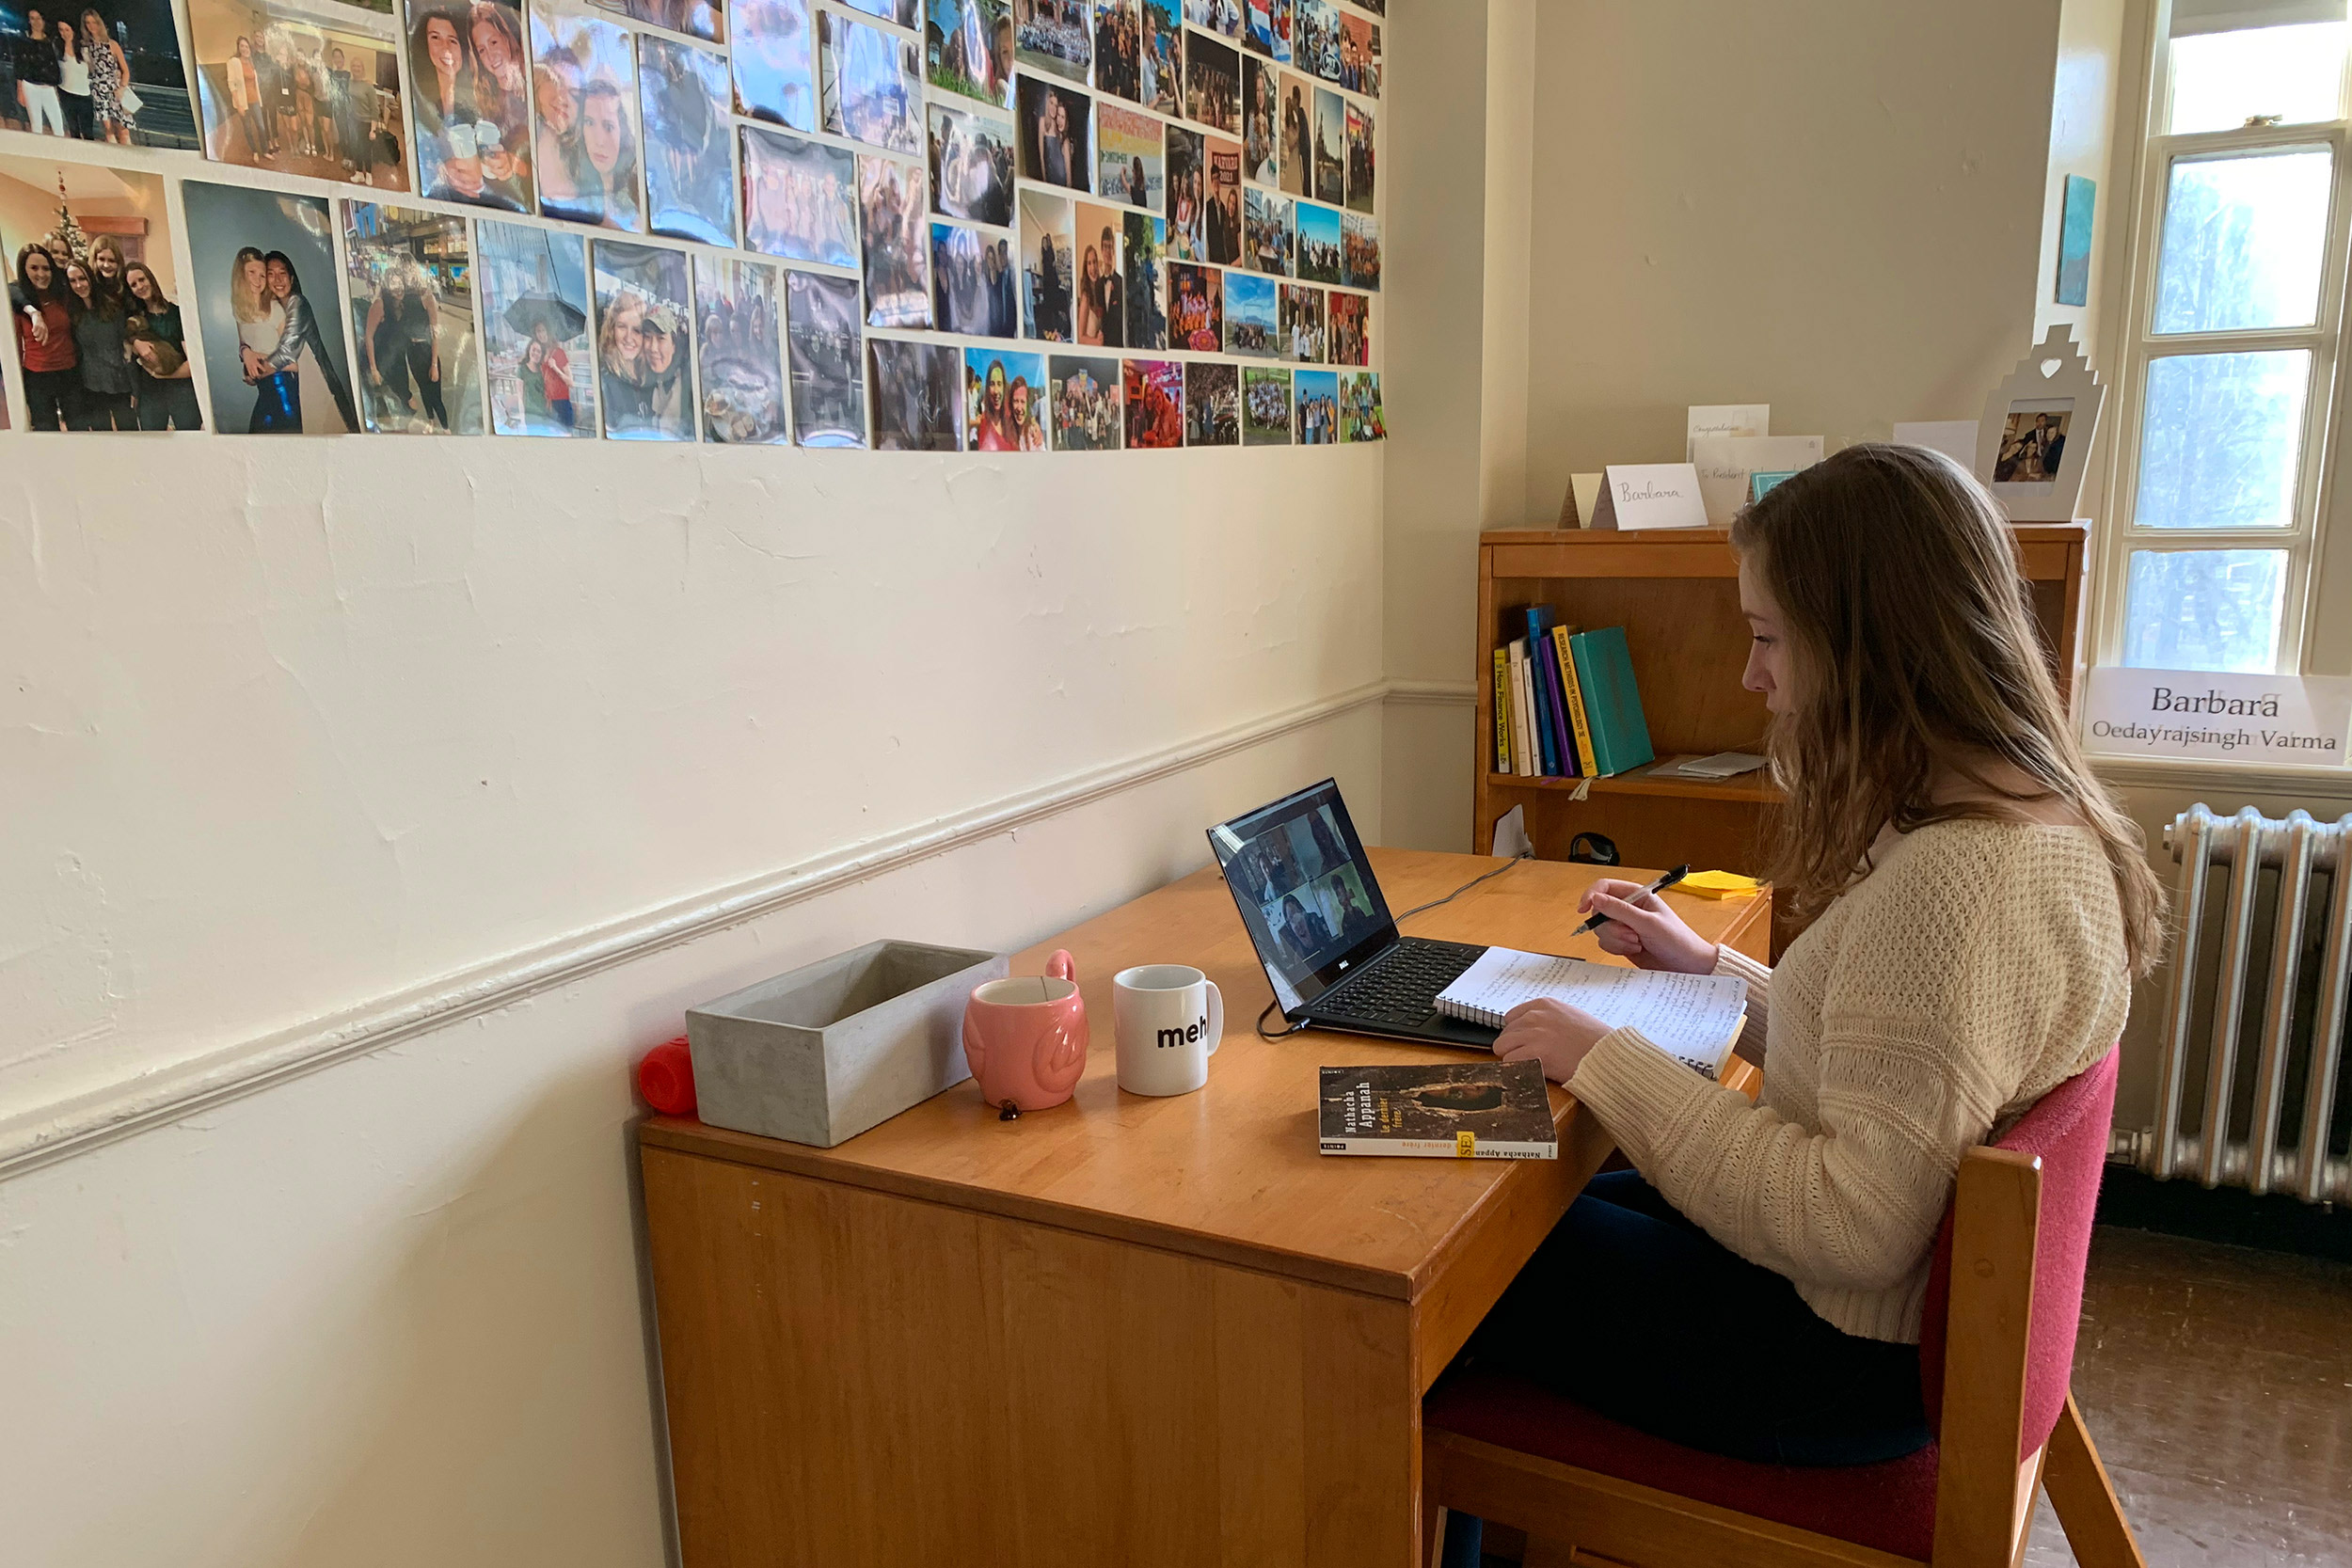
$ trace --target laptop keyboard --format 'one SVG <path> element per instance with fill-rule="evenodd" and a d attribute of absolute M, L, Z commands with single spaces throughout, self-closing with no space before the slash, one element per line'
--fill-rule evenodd
<path fill-rule="evenodd" d="M 1375 964 L 1327 991 L 1311 1008 L 1318 1013 L 1391 1024 L 1416 1024 L 1432 1015 L 1436 997 L 1474 962 L 1484 947 L 1406 938 Z"/>

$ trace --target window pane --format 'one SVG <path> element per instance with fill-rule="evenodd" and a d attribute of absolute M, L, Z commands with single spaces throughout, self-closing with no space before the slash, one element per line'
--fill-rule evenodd
<path fill-rule="evenodd" d="M 2347 24 L 2336 22 L 2231 31 L 2175 38 L 2170 44 L 2171 99 L 2167 131 L 2177 134 L 2237 128 L 2253 116 L 2279 116 L 2288 125 L 2338 119 Z"/>
<path fill-rule="evenodd" d="M 2154 332 L 2167 333 L 2310 325 L 2315 319 L 2330 182 L 2330 155 L 2326 149 L 2298 148 L 2283 152 L 2173 161 L 2163 227 Z"/>
<path fill-rule="evenodd" d="M 2130 667 L 2264 673 L 2270 671 L 2276 655 L 2288 558 L 2284 550 L 2199 550 L 2171 552 L 2136 551 L 2130 555 L 2122 663 Z"/>
<path fill-rule="evenodd" d="M 2139 482 L 2134 524 L 2148 528 L 2284 528 L 2294 525 L 2297 462 L 2311 356 L 2307 350 L 2182 356 L 2153 359 L 2149 366 Z"/>

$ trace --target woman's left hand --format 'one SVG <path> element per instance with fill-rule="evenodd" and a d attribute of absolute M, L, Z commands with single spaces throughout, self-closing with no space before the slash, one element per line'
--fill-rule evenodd
<path fill-rule="evenodd" d="M 1597 1041 L 1611 1031 L 1611 1026 L 1585 1010 L 1549 999 L 1538 999 L 1520 1004 L 1506 1014 L 1503 1027 L 1493 1046 L 1494 1054 L 1504 1060 L 1531 1059 L 1539 1062 L 1546 1079 L 1565 1084 Z"/>

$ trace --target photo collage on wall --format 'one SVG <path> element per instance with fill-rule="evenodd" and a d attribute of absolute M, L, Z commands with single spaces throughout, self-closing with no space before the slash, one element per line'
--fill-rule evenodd
<path fill-rule="evenodd" d="M 1384 438 L 1375 326 L 1383 244 L 1377 178 L 1385 8 L 1371 0 L 100 0 L 77 8 L 0 6 L 0 219 L 16 327 L 0 357 L 5 429 L 470 436 L 1019 452 L 1316 444 Z"/>

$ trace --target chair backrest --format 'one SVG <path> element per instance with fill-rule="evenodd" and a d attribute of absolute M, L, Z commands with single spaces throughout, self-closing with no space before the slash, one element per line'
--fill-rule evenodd
<path fill-rule="evenodd" d="M 2043 1446 L 2055 1429 L 2068 1393 L 2092 1225 L 2112 1117 L 2121 1051 L 2111 1051 L 2093 1066 L 2053 1089 L 2030 1109 L 1995 1147 L 2039 1156 L 2042 1166 L 2020 1458 Z M 1923 1396 L 1931 1426 L 1940 1428 L 1954 1228 L 1953 1210 L 1947 1208 L 1933 1255 L 1922 1322 L 1920 1370 Z"/>

